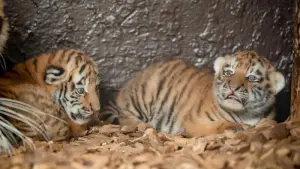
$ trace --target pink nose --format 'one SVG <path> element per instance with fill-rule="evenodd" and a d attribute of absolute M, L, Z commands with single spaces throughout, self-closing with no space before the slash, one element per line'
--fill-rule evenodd
<path fill-rule="evenodd" d="M 92 111 L 87 111 L 86 113 L 91 115 L 95 113 Z"/>
<path fill-rule="evenodd" d="M 84 112 L 89 115 L 94 114 L 94 113 L 90 108 L 86 108 L 84 109 L 85 111 Z"/>

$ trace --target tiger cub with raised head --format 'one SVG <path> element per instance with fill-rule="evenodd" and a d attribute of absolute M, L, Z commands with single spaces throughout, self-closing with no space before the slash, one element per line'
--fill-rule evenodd
<path fill-rule="evenodd" d="M 125 87 L 121 88 L 114 101 L 108 106 L 102 110 L 101 117 L 104 123 L 121 124 L 128 119 L 145 122 L 150 124 L 159 131 L 175 134 L 183 132 L 190 136 L 202 136 L 224 132 L 224 130 L 229 129 L 236 131 L 242 130 L 245 126 L 254 126 L 263 118 L 273 118 L 275 114 L 274 108 L 275 96 L 285 85 L 285 79 L 283 75 L 275 69 L 267 59 L 258 55 L 252 51 L 243 51 L 222 57 L 218 57 L 214 62 L 214 75 L 207 70 L 202 70 L 179 59 L 175 59 L 170 61 L 163 61 L 150 65 L 144 70 L 137 73 L 135 78 L 129 81 Z"/>
<path fill-rule="evenodd" d="M 34 138 L 48 137 L 52 140 L 60 140 L 65 139 L 70 136 L 78 136 L 84 134 L 88 123 L 100 109 L 99 93 L 98 89 L 99 81 L 97 66 L 91 57 L 84 53 L 78 50 L 71 49 L 61 50 L 50 53 L 45 53 L 18 64 L 11 70 L 5 73 L 0 79 L 0 97 L 17 100 L 35 107 L 44 112 L 46 114 L 31 114 L 26 111 L 20 111 L 11 117 L 7 116 L 8 121 L 26 136 Z"/>

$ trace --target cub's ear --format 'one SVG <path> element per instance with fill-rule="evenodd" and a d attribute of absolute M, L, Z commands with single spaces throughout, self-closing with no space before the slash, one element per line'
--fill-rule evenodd
<path fill-rule="evenodd" d="M 215 73 L 215 74 L 219 74 L 219 73 L 221 69 L 225 63 L 226 59 L 225 61 L 225 57 L 218 57 L 214 62 L 214 67 L 213 65 Z"/>
<path fill-rule="evenodd" d="M 58 84 L 67 80 L 66 78 L 67 78 L 65 70 L 63 68 L 52 65 L 50 66 L 48 66 L 45 71 L 44 76 L 44 81 L 48 84 L 54 84 L 54 85 Z"/>
<path fill-rule="evenodd" d="M 273 87 L 273 91 L 274 90 L 276 94 L 282 90 L 284 88 L 285 84 L 285 79 L 282 73 L 278 72 L 271 72 L 270 75 L 270 79 Z"/>

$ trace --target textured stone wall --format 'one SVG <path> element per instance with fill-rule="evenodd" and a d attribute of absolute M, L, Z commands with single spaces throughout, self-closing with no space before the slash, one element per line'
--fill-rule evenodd
<path fill-rule="evenodd" d="M 217 56 L 234 52 L 240 49 L 254 49 L 261 55 L 267 56 L 287 77 L 287 87 L 281 97 L 285 102 L 280 101 L 280 109 L 287 113 L 289 94 L 289 81 L 291 61 L 292 36 L 291 32 L 292 24 L 293 0 L 100 0 L 6 0 L 5 8 L 11 27 L 11 38 L 8 45 L 7 55 L 13 58 L 12 63 L 18 62 L 38 54 L 58 48 L 80 48 L 96 59 L 102 74 L 102 85 L 118 88 L 138 71 L 156 60 L 169 57 L 184 58 L 200 66 L 204 65 L 211 66 L 213 61 Z"/>

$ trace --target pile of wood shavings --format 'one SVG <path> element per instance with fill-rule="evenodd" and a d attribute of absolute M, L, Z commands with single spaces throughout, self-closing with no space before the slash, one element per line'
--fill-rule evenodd
<path fill-rule="evenodd" d="M 65 168 L 80 169 L 156 169 L 160 168 L 181 169 L 194 169 L 198 168 L 213 169 L 247 169 L 262 168 L 287 169 L 300 168 L 300 122 L 290 122 L 279 124 L 272 121 L 263 120 L 256 128 L 241 132 L 235 133 L 228 131 L 219 135 L 188 139 L 178 135 L 172 135 L 158 132 L 142 122 L 136 126 L 121 126 L 108 125 L 100 127 L 94 127 L 89 135 L 67 142 L 53 143 L 35 142 L 37 148 L 35 153 L 22 153 L 22 146 L 17 153 L 11 157 L 2 157 L 0 164 L 1 168 L 25 169 L 29 168 L 48 169 L 61 169 Z"/>

